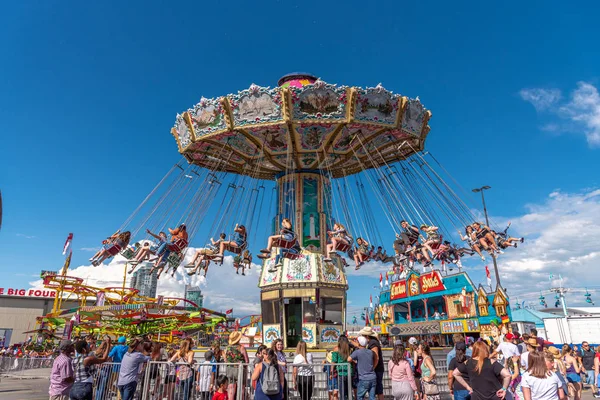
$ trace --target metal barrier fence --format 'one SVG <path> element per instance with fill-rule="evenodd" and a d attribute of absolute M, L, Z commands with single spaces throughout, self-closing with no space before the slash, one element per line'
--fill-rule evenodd
<path fill-rule="evenodd" d="M 167 362 L 149 362 L 141 366 L 136 382 L 135 400 L 210 400 L 214 392 L 217 376 L 224 375 L 229 378 L 228 392 L 232 400 L 254 400 L 257 382 L 252 380 L 255 364 L 200 363 L 196 362 L 190 366 L 186 364 L 175 364 Z M 295 383 L 293 375 L 294 365 L 289 361 L 285 376 L 285 400 L 329 399 L 329 393 L 337 390 L 337 400 L 353 400 L 357 396 L 353 389 L 352 374 L 344 376 L 349 364 L 305 364 L 297 366 L 299 375 L 307 374 L 310 376 L 297 376 Z M 119 363 L 104 363 L 93 368 L 93 400 L 120 400 L 120 396 L 117 384 L 120 367 Z M 51 368 L 53 359 L 45 358 L 19 359 L 0 359 L 0 369 L 16 376 L 24 370 L 37 368 Z M 447 378 L 447 371 L 445 359 L 437 359 L 435 363 L 438 387 L 443 398 L 448 395 Z M 383 381 L 385 399 L 392 398 L 392 385 L 385 362 L 385 371 Z"/>
<path fill-rule="evenodd" d="M 9 375 L 18 377 L 26 374 L 26 371 L 37 369 L 47 369 L 52 368 L 53 358 L 38 357 L 34 358 L 24 358 L 4 357 L 0 357 L 0 374 L 5 375 Z"/>

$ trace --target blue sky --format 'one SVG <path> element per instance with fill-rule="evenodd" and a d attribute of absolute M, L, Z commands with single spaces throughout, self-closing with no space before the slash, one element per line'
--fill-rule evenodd
<path fill-rule="evenodd" d="M 2 286 L 25 286 L 40 269 L 58 269 L 63 259 L 59 251 L 68 232 L 75 232 L 74 265 L 82 265 L 91 254 L 77 249 L 96 247 L 100 239 L 117 228 L 180 156 L 169 132 L 177 113 L 195 104 L 201 96 L 214 97 L 246 88 L 252 83 L 273 87 L 280 76 L 291 71 L 310 71 L 328 82 L 360 86 L 382 85 L 409 97 L 418 97 L 433 113 L 427 147 L 465 189 L 489 184 L 488 208 L 498 219 L 524 217 L 537 207 L 549 206 L 549 195 L 558 189 L 569 197 L 598 187 L 598 144 L 589 139 L 597 127 L 593 92 L 578 103 L 578 81 L 597 89 L 600 54 L 597 50 L 599 4 L 593 1 L 572 6 L 563 2 L 504 3 L 496 7 L 481 3 L 431 2 L 419 5 L 409 2 L 260 2 L 122 2 L 26 1 L 5 4 L 0 20 L 2 62 L 0 66 L 0 186 L 4 201 L 4 219 L 0 239 L 0 266 L 4 272 Z M 349 295 L 354 304 L 365 301 L 372 284 L 354 281 Z M 477 204 L 477 197 L 465 199 Z"/>

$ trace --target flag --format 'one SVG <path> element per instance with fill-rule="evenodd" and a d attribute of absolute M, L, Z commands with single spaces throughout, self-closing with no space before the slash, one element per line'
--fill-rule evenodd
<path fill-rule="evenodd" d="M 552 281 L 554 278 L 554 276 L 552 272 L 549 276 L 549 280 Z"/>
<path fill-rule="evenodd" d="M 373 308 L 373 304 L 372 295 L 370 295 L 370 308 Z"/>
<path fill-rule="evenodd" d="M 383 288 L 383 277 L 381 272 L 380 275 L 380 279 L 379 283 L 381 288 Z"/>
<path fill-rule="evenodd" d="M 501 317 L 501 321 L 504 325 L 505 324 L 510 322 L 510 318 L 506 315 L 505 315 Z"/>
<path fill-rule="evenodd" d="M 369 326 L 370 324 L 369 317 L 367 313 L 365 320 L 365 326 Z"/>
<path fill-rule="evenodd" d="M 233 313 L 233 309 L 230 309 L 226 311 L 225 314 L 228 315 Z"/>
<path fill-rule="evenodd" d="M 487 281 L 488 286 L 491 288 L 492 284 L 492 282 L 489 269 L 488 266 L 485 266 L 486 275 Z"/>
<path fill-rule="evenodd" d="M 389 281 L 388 279 L 389 271 L 386 271 L 385 284 L 385 286 L 389 286 Z"/>
<path fill-rule="evenodd" d="M 68 256 L 69 253 L 71 253 L 71 244 L 73 237 L 73 233 L 69 233 L 69 234 L 64 245 L 62 254 Z"/>

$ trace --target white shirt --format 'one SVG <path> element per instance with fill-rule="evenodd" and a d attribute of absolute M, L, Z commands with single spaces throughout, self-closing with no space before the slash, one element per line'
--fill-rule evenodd
<path fill-rule="evenodd" d="M 529 352 L 523 352 L 520 357 L 521 365 L 526 371 L 528 368 L 528 358 Z"/>
<path fill-rule="evenodd" d="M 523 373 L 521 384 L 523 388 L 530 388 L 531 392 L 531 400 L 555 400 L 559 399 L 558 390 L 562 385 L 561 381 L 555 373 L 552 373 L 544 379 L 537 378 L 530 375 L 529 372 Z"/>
<path fill-rule="evenodd" d="M 497 346 L 496 351 L 498 352 L 502 352 L 504 359 L 508 359 L 513 356 L 517 356 L 521 353 L 520 352 L 517 346 L 512 343 L 508 342 L 502 342 Z"/>
<path fill-rule="evenodd" d="M 210 361 L 204 361 L 198 368 L 199 375 L 198 382 L 198 391 L 203 392 L 210 392 L 210 384 L 212 369 L 212 365 Z"/>
<path fill-rule="evenodd" d="M 298 375 L 303 376 L 310 376 L 314 375 L 313 366 L 305 364 L 313 364 L 313 358 L 311 353 L 307 353 L 306 359 L 300 354 L 296 355 L 293 361 L 293 366 L 298 368 Z"/>

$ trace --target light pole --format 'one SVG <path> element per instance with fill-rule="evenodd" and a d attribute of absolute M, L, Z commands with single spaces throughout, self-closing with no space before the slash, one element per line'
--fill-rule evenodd
<path fill-rule="evenodd" d="M 481 192 L 484 213 L 486 221 L 486 226 L 490 227 L 489 226 L 489 220 L 485 201 L 484 192 L 486 190 L 491 189 L 491 187 L 486 185 L 479 188 L 472 189 L 473 192 L 477 193 Z M 496 280 L 498 286 L 501 287 L 499 272 L 495 255 L 491 254 L 493 262 Z"/>

